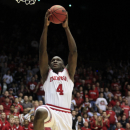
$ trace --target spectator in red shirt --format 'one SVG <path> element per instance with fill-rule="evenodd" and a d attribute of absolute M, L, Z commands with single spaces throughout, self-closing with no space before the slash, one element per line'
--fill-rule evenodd
<path fill-rule="evenodd" d="M 80 93 L 78 91 L 76 94 L 76 98 L 74 99 L 76 102 L 76 104 L 78 108 L 81 107 L 81 106 L 84 101 L 81 97 L 80 99 Z"/>
<path fill-rule="evenodd" d="M 0 98 L 0 104 L 4 102 L 5 102 L 5 97 L 9 96 L 9 92 L 7 91 L 5 91 L 3 97 Z"/>
<path fill-rule="evenodd" d="M 103 130 L 103 123 L 102 118 L 103 117 L 99 116 L 98 117 L 91 127 L 92 130 L 96 130 L 94 129 L 99 130 Z"/>
<path fill-rule="evenodd" d="M 79 86 L 80 98 L 83 98 L 84 94 L 83 91 L 83 87 L 81 86 L 83 85 Z"/>
<path fill-rule="evenodd" d="M 2 130 L 16 130 L 16 126 L 14 124 L 15 120 L 14 116 L 11 115 L 9 118 L 9 123 L 4 126 Z"/>
<path fill-rule="evenodd" d="M 103 130 L 107 130 L 110 126 L 109 119 L 108 120 L 105 110 L 102 114 L 103 120 Z"/>
<path fill-rule="evenodd" d="M 19 115 L 14 112 L 15 110 L 15 109 L 14 105 L 11 105 L 10 108 L 10 112 L 6 114 L 7 116 L 7 118 L 8 120 L 11 115 L 13 116 L 16 117 Z"/>
<path fill-rule="evenodd" d="M 27 85 L 27 89 L 30 96 L 33 96 L 34 100 L 37 98 L 34 96 L 36 96 L 34 92 L 36 91 L 37 83 L 36 84 L 35 79 L 36 78 L 32 77 L 31 82 L 30 81 Z"/>
<path fill-rule="evenodd" d="M 116 89 L 116 87 L 120 87 L 120 84 L 116 82 L 118 81 L 114 78 L 114 79 L 111 85 L 111 91 L 114 93 Z"/>
<path fill-rule="evenodd" d="M 130 117 L 129 116 L 130 106 L 129 108 L 128 102 L 129 101 L 125 100 L 125 105 L 121 105 L 122 110 L 123 110 L 126 115 L 126 118 Z"/>
<path fill-rule="evenodd" d="M 108 103 L 113 106 L 111 107 L 114 107 L 115 106 L 117 101 L 118 101 L 118 97 L 116 96 L 115 95 L 113 100 L 110 100 L 112 101 Z"/>
<path fill-rule="evenodd" d="M 88 128 L 88 122 L 85 122 L 83 128 L 82 126 L 81 130 L 90 130 L 92 129 Z"/>
<path fill-rule="evenodd" d="M 121 92 L 119 91 L 119 87 L 117 85 L 115 89 L 114 96 L 120 97 L 121 96 L 122 96 Z"/>
<path fill-rule="evenodd" d="M 95 89 L 95 85 L 93 83 L 92 88 L 92 90 L 89 90 L 89 94 L 88 94 L 89 96 L 89 100 L 91 104 L 95 111 L 97 111 L 97 108 L 95 104 L 97 97 L 98 99 L 99 94 L 97 90 Z"/>
<path fill-rule="evenodd" d="M 115 125 L 117 126 L 115 130 L 126 130 L 123 128 L 121 128 L 121 123 L 119 122 Z"/>
<path fill-rule="evenodd" d="M 0 105 L 0 120 L 1 118 L 1 113 L 2 113 L 4 109 L 3 105 Z"/>
<path fill-rule="evenodd" d="M 9 101 L 10 101 L 9 98 L 10 97 L 5 97 L 5 102 L 2 103 L 3 107 L 4 107 L 4 111 L 5 113 L 9 113 L 10 112 L 10 108 L 11 104 Z"/>
<path fill-rule="evenodd" d="M 44 97 L 45 93 L 43 87 L 43 78 L 42 80 L 41 78 L 40 83 L 39 82 L 36 88 L 36 92 L 38 100 L 38 101 L 41 100 L 42 100 L 44 104 L 43 95 Z"/>
<path fill-rule="evenodd" d="M 13 92 L 13 89 L 11 87 L 9 90 L 9 98 L 11 102 L 12 104 L 14 100 Z"/>
<path fill-rule="evenodd" d="M 110 126 L 109 130 L 115 130 L 115 124 L 117 121 L 116 113 L 112 110 L 112 105 L 109 105 L 108 108 L 107 112 L 106 110 L 107 117 L 108 117 L 110 122 Z"/>
<path fill-rule="evenodd" d="M 124 88 L 123 86 L 125 92 L 125 96 L 127 96 L 128 92 L 129 90 L 130 92 L 130 84 L 127 83 L 129 82 L 125 82 Z"/>
<path fill-rule="evenodd" d="M 15 117 L 15 122 L 16 130 L 23 130 L 22 126 L 19 125 L 20 121 L 21 120 L 17 117 L 16 119 Z"/>
<path fill-rule="evenodd" d="M 16 97 L 14 101 L 14 104 L 13 104 L 15 108 L 15 113 L 19 115 L 19 114 L 23 112 L 23 108 L 22 105 L 19 104 L 19 101 L 17 97 Z"/>
<path fill-rule="evenodd" d="M 31 115 L 30 118 L 29 126 L 32 130 L 33 128 L 34 116 L 35 115 Z"/>
<path fill-rule="evenodd" d="M 23 130 L 32 130 L 29 126 L 29 122 L 26 118 L 24 121 L 24 123 Z"/>
<path fill-rule="evenodd" d="M 6 124 L 10 123 L 6 120 L 6 114 L 3 112 L 2 111 L 0 122 L 3 122 L 1 123 L 2 125 L 3 128 Z"/>

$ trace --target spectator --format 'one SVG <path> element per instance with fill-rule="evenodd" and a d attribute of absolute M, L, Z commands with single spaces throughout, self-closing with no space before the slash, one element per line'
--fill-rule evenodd
<path fill-rule="evenodd" d="M 3 79 L 7 79 L 6 80 L 7 85 L 9 85 L 13 82 L 13 78 L 11 74 L 10 73 L 10 69 L 9 71 L 8 69 L 7 74 L 4 74 Z"/>
<path fill-rule="evenodd" d="M 88 122 L 84 122 L 84 126 L 80 129 L 83 130 L 90 130 L 92 129 L 88 128 L 89 124 L 88 126 Z"/>
<path fill-rule="evenodd" d="M 128 123 L 128 120 L 126 119 L 126 115 L 123 115 L 121 121 L 120 122 L 123 128 L 126 128 L 126 123 Z"/>
<path fill-rule="evenodd" d="M 108 96 L 107 100 L 108 104 L 112 101 L 112 96 L 110 92 L 108 95 Z"/>
<path fill-rule="evenodd" d="M 4 126 L 2 130 L 11 130 L 9 129 L 14 130 L 16 129 L 16 128 L 14 124 L 15 120 L 14 116 L 10 116 L 9 119 L 9 123 Z"/>
<path fill-rule="evenodd" d="M 118 116 L 122 114 L 122 111 L 123 113 L 121 106 L 120 108 L 120 104 L 118 100 L 116 103 L 116 104 L 112 109 L 114 112 L 115 110 L 116 116 Z"/>
<path fill-rule="evenodd" d="M 6 82 L 6 79 L 3 79 L 3 81 L 1 85 L 1 94 L 4 94 L 5 92 L 6 90 L 7 92 L 8 86 Z"/>
<path fill-rule="evenodd" d="M 28 114 L 28 110 L 26 109 L 24 109 L 22 114 L 19 114 L 20 124 L 21 125 L 23 125 L 25 116 L 26 115 Z"/>
<path fill-rule="evenodd" d="M 102 130 L 103 126 L 102 118 L 103 117 L 99 116 L 98 117 L 91 127 L 91 129 L 92 129 L 95 130 L 93 129 Z"/>
<path fill-rule="evenodd" d="M 29 102 L 32 103 L 33 103 L 33 97 L 31 96 L 29 96 Z"/>
<path fill-rule="evenodd" d="M 27 83 L 31 82 L 31 81 L 33 77 L 33 76 L 32 72 L 29 72 L 29 76 L 28 74 L 26 81 L 27 79 Z M 34 79 L 34 81 L 35 81 L 35 80 Z"/>
<path fill-rule="evenodd" d="M 95 103 L 99 111 L 101 108 L 101 110 L 106 111 L 107 104 L 108 104 L 105 98 L 103 98 L 103 93 L 100 93 L 100 97 L 98 98 L 97 99 Z"/>
<path fill-rule="evenodd" d="M 16 130 L 23 130 L 22 126 L 18 124 L 20 124 L 20 121 L 18 117 L 16 119 L 15 117 L 15 122 Z"/>
<path fill-rule="evenodd" d="M 31 128 L 29 126 L 29 121 L 26 119 L 25 118 L 24 123 L 23 130 L 31 130 Z"/>
<path fill-rule="evenodd" d="M 0 118 L 1 120 L 1 115 L 4 109 L 3 105 L 0 105 Z"/>
<path fill-rule="evenodd" d="M 115 89 L 114 96 L 115 96 L 119 97 L 123 95 L 122 94 L 120 91 L 118 86 L 117 85 Z"/>
<path fill-rule="evenodd" d="M 126 130 L 122 128 L 121 129 L 121 125 L 119 121 L 116 125 L 116 129 L 114 130 Z"/>
<path fill-rule="evenodd" d="M 117 118 L 115 113 L 112 109 L 112 106 L 110 105 L 109 104 L 108 108 L 107 112 L 106 110 L 107 116 L 110 122 L 110 126 L 109 130 L 115 130 L 115 125 L 117 121 Z"/>
<path fill-rule="evenodd" d="M 34 101 L 34 106 L 30 111 L 30 112 L 33 111 L 33 115 L 36 109 L 39 105 L 39 102 L 38 101 Z"/>
<path fill-rule="evenodd" d="M 85 98 L 85 101 L 82 106 L 84 109 L 85 107 L 88 113 L 92 107 L 90 103 L 88 98 Z"/>
<path fill-rule="evenodd" d="M 71 107 L 72 112 L 73 111 L 75 106 L 76 106 L 76 101 L 74 99 L 74 95 L 72 94 Z"/>
<path fill-rule="evenodd" d="M 85 125 L 83 125 L 85 121 L 86 120 L 82 120 L 84 119 L 80 116 L 77 117 L 76 127 L 75 125 L 76 130 L 78 130 L 78 128 L 81 128 Z"/>
<path fill-rule="evenodd" d="M 3 107 L 4 107 L 4 111 L 5 113 L 9 113 L 10 112 L 10 108 L 11 104 L 9 101 L 10 101 L 8 96 L 6 97 L 5 98 L 5 102 L 2 103 Z"/>
<path fill-rule="evenodd" d="M 43 101 L 41 100 L 39 100 L 39 106 L 43 105 Z"/>
<path fill-rule="evenodd" d="M 108 103 L 112 105 L 113 108 L 115 106 L 117 101 L 118 101 L 117 97 L 118 98 L 115 94 L 114 99 L 110 100 L 112 101 Z"/>
<path fill-rule="evenodd" d="M 113 97 L 113 95 L 109 90 L 108 88 L 105 88 L 105 90 L 104 94 L 106 99 L 108 99 L 108 95 L 110 94 L 111 96 L 109 97 Z"/>
<path fill-rule="evenodd" d="M 123 110 L 126 115 L 126 118 L 130 117 L 129 116 L 130 106 L 129 108 L 128 102 L 129 101 L 125 100 L 125 105 L 121 105 L 122 110 Z"/>
<path fill-rule="evenodd" d="M 14 100 L 13 90 L 11 87 L 9 90 L 9 98 L 11 102 L 12 104 Z"/>
<path fill-rule="evenodd" d="M 21 104 L 23 107 L 24 110 L 26 108 L 29 112 L 31 110 L 33 106 L 32 103 L 31 104 L 28 100 L 28 96 L 24 96 L 24 103 Z"/>
<path fill-rule="evenodd" d="M 15 108 L 15 113 L 19 115 L 21 113 L 23 113 L 23 109 L 22 105 L 19 104 L 19 101 L 17 96 L 14 101 L 14 104 L 13 104 Z"/>
<path fill-rule="evenodd" d="M 95 102 L 99 95 L 97 90 L 95 89 L 95 85 L 93 83 L 92 88 L 92 90 L 89 90 L 89 95 L 88 93 L 89 97 L 89 100 L 91 104 L 95 111 L 97 111 L 97 106 L 96 108 Z"/>
<path fill-rule="evenodd" d="M 127 95 L 128 95 L 126 98 L 127 102 L 128 100 L 128 104 L 130 107 L 130 92 L 129 90 Z"/>
<path fill-rule="evenodd" d="M 81 106 L 84 101 L 81 97 L 80 99 L 80 93 L 78 91 L 76 94 L 76 98 L 74 99 L 76 103 L 77 107 L 81 109 Z"/>
<path fill-rule="evenodd" d="M 105 111 L 102 113 L 103 121 L 103 130 L 107 130 L 110 126 L 110 123 L 108 119 Z"/>
<path fill-rule="evenodd" d="M 38 101 L 41 100 L 42 100 L 44 104 L 43 96 L 44 98 L 45 94 L 43 86 L 43 78 L 42 80 L 41 78 L 40 83 L 39 82 L 36 88 L 36 92 Z"/>
<path fill-rule="evenodd" d="M 130 124 L 128 123 L 126 123 L 126 129 L 124 130 L 130 130 Z"/>
<path fill-rule="evenodd" d="M 6 119 L 6 115 L 3 111 L 1 114 L 1 117 L 0 122 L 2 122 L 2 127 L 3 127 L 8 124 L 8 121 Z M 3 129 L 2 128 L 2 130 L 3 130 Z"/>
<path fill-rule="evenodd" d="M 9 69 L 7 66 L 7 63 L 4 63 L 4 67 L 2 67 L 1 71 L 2 75 L 5 75 Z"/>
<path fill-rule="evenodd" d="M 72 110 L 72 129 L 75 129 L 76 123 L 77 121 L 76 114 L 75 110 Z"/>
<path fill-rule="evenodd" d="M 33 130 L 33 125 L 34 119 L 34 115 L 31 115 L 30 118 L 29 127 Z"/>
<path fill-rule="evenodd" d="M 35 83 L 35 79 L 36 78 L 32 77 L 31 82 L 30 81 L 27 85 L 27 88 L 29 95 L 33 96 L 34 100 L 36 99 L 36 94 L 35 96 L 37 85 L 36 81 Z M 34 92 L 35 92 L 35 93 L 34 94 Z"/>

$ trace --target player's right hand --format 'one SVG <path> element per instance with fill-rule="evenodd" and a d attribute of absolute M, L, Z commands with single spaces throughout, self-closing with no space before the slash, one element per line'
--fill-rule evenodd
<path fill-rule="evenodd" d="M 50 12 L 50 10 L 48 9 L 45 15 L 44 27 L 45 25 L 46 27 L 50 25 L 50 22 L 48 18 L 52 15 Z"/>

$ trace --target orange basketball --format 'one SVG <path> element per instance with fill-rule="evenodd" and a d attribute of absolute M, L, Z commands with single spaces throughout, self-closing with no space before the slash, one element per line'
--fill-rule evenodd
<path fill-rule="evenodd" d="M 57 24 L 63 23 L 66 19 L 67 15 L 66 9 L 60 5 L 55 5 L 51 7 L 50 10 L 51 15 L 52 14 L 49 18 L 49 19 L 52 23 Z"/>

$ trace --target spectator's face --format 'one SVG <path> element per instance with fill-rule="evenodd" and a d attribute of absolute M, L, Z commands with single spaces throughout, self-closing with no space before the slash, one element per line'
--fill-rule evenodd
<path fill-rule="evenodd" d="M 106 117 L 106 112 L 103 112 L 102 116 L 105 117 Z"/>
<path fill-rule="evenodd" d="M 20 97 L 18 99 L 20 103 L 22 100 L 22 98 Z"/>
<path fill-rule="evenodd" d="M 18 101 L 18 98 L 15 98 L 15 102 L 17 105 Z"/>
<path fill-rule="evenodd" d="M 16 119 L 15 120 L 15 125 L 19 125 L 20 122 L 19 119 L 20 118 Z"/>
<path fill-rule="evenodd" d="M 76 114 L 76 112 L 74 111 L 72 111 L 72 116 L 75 116 Z"/>
<path fill-rule="evenodd" d="M 126 116 L 123 116 L 122 119 L 123 120 L 125 121 L 126 120 Z"/>
<path fill-rule="evenodd" d="M 80 93 L 78 93 L 76 95 L 78 99 L 80 97 Z"/>
<path fill-rule="evenodd" d="M 28 97 L 26 95 L 24 98 L 25 103 L 26 102 L 28 101 Z"/>
<path fill-rule="evenodd" d="M 118 116 L 117 119 L 119 122 L 121 120 L 121 116 Z"/>
<path fill-rule="evenodd" d="M 81 122 L 82 120 L 81 116 L 78 117 L 78 122 Z"/>
<path fill-rule="evenodd" d="M 83 87 L 80 87 L 79 90 L 82 91 L 83 91 Z"/>
<path fill-rule="evenodd" d="M 9 98 L 6 98 L 5 101 L 7 103 L 9 103 Z"/>
<path fill-rule="evenodd" d="M 6 114 L 4 113 L 2 113 L 1 116 L 2 119 L 5 119 L 6 118 Z"/>
<path fill-rule="evenodd" d="M 19 93 L 19 97 L 23 97 L 23 93 Z"/>
<path fill-rule="evenodd" d="M 114 96 L 114 99 L 117 100 L 117 96 Z"/>
<path fill-rule="evenodd" d="M 86 100 L 84 101 L 89 102 L 89 99 L 87 98 L 84 99 Z"/>
<path fill-rule="evenodd" d="M 85 92 L 86 96 L 88 93 L 88 91 L 86 89 Z"/>
<path fill-rule="evenodd" d="M 117 128 L 119 129 L 121 125 L 119 124 L 121 123 L 117 123 Z"/>
<path fill-rule="evenodd" d="M 32 96 L 29 96 L 29 101 L 32 101 L 33 100 Z"/>
<path fill-rule="evenodd" d="M 32 117 L 30 118 L 32 123 L 34 120 L 34 116 L 30 116 Z"/>
<path fill-rule="evenodd" d="M 92 85 L 92 89 L 95 90 L 95 85 Z"/>
<path fill-rule="evenodd" d="M 93 78 L 93 82 L 96 82 L 96 78 Z"/>
<path fill-rule="evenodd" d="M 100 86 L 99 82 L 97 82 L 96 85 L 98 88 Z"/>
<path fill-rule="evenodd" d="M 39 101 L 39 106 L 43 105 L 43 102 L 41 101 Z"/>
<path fill-rule="evenodd" d="M 11 112 L 14 112 L 15 108 L 14 106 L 11 106 L 10 109 Z"/>
<path fill-rule="evenodd" d="M 108 88 L 105 88 L 105 92 L 108 92 Z"/>
<path fill-rule="evenodd" d="M 3 105 L 0 105 L 0 111 L 3 111 Z"/>
<path fill-rule="evenodd" d="M 130 128 L 130 124 L 128 123 L 126 123 L 126 127 L 127 129 Z"/>
<path fill-rule="evenodd" d="M 11 90 L 10 89 L 9 94 L 13 94 L 13 91 Z"/>
<path fill-rule="evenodd" d="M 128 96 L 130 96 L 130 91 L 128 91 Z"/>
<path fill-rule="evenodd" d="M 36 100 L 34 103 L 34 107 L 38 108 L 37 107 L 39 106 L 39 104 Z"/>
<path fill-rule="evenodd" d="M 6 97 L 9 96 L 9 92 L 7 91 L 5 91 L 5 95 Z"/>
<path fill-rule="evenodd" d="M 97 119 L 97 114 L 94 114 L 94 119 Z"/>
<path fill-rule="evenodd" d="M 24 125 L 27 126 L 29 125 L 29 121 L 25 119 L 24 121 Z"/>
<path fill-rule="evenodd" d="M 98 122 L 100 122 L 101 121 L 101 117 L 99 116 L 98 118 Z"/>
<path fill-rule="evenodd" d="M 125 104 L 128 105 L 128 100 L 125 100 Z"/>
<path fill-rule="evenodd" d="M 36 81 L 35 80 L 34 76 L 33 78 L 32 76 L 32 82 Z"/>
<path fill-rule="evenodd" d="M 84 114 L 84 118 L 87 118 L 87 114 Z"/>
<path fill-rule="evenodd" d="M 112 106 L 108 106 L 110 107 L 107 109 L 112 110 Z"/>
<path fill-rule="evenodd" d="M 119 87 L 117 85 L 116 87 L 116 91 L 119 91 Z"/>
<path fill-rule="evenodd" d="M 100 93 L 100 97 L 103 98 L 103 93 Z"/>
<path fill-rule="evenodd" d="M 116 102 L 116 105 L 119 106 L 121 104 L 118 102 Z"/>
<path fill-rule="evenodd" d="M 39 78 L 38 77 L 37 73 L 36 75 L 35 73 L 35 79 Z"/>

